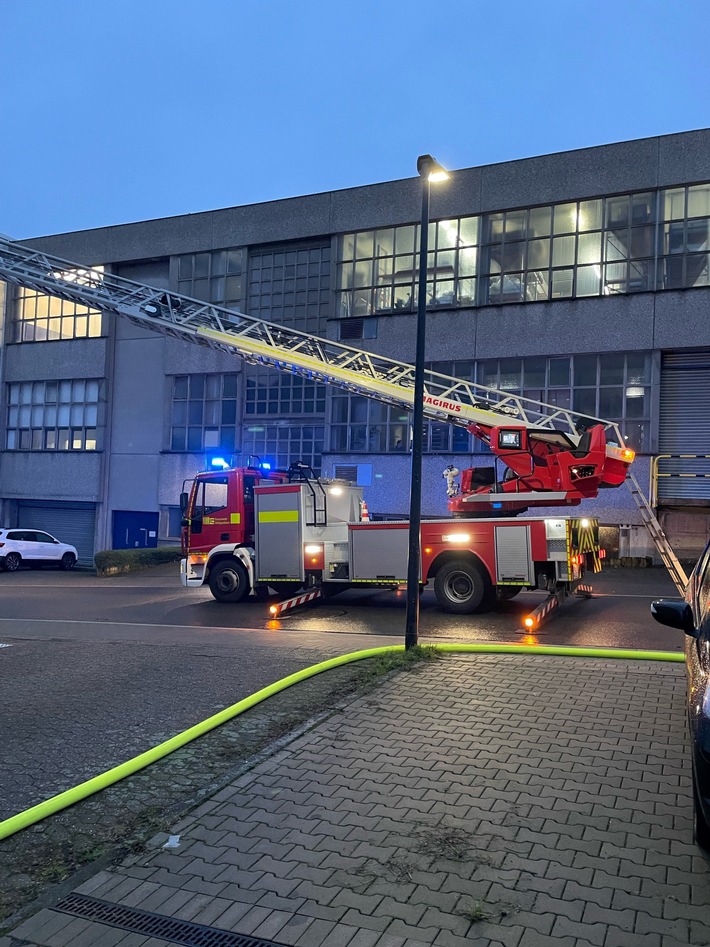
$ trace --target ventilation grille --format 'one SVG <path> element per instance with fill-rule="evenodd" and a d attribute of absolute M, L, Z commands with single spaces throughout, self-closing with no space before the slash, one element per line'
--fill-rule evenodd
<path fill-rule="evenodd" d="M 108 902 L 71 893 L 57 904 L 55 910 L 124 930 L 158 938 L 186 947 L 286 947 L 276 942 L 231 932 Z"/>
<path fill-rule="evenodd" d="M 357 465 L 344 465 L 338 464 L 334 466 L 334 477 L 337 479 L 348 481 L 354 484 L 358 482 L 358 472 Z"/>
<path fill-rule="evenodd" d="M 352 340 L 360 340 L 364 338 L 364 320 L 361 318 L 351 318 L 343 319 L 339 324 L 340 333 L 339 336 L 341 341 Z"/>

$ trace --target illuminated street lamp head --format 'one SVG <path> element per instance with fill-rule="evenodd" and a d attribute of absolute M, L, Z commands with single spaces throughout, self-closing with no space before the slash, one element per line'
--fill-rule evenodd
<path fill-rule="evenodd" d="M 449 179 L 450 175 L 431 155 L 426 154 L 418 157 L 417 162 L 417 168 L 419 175 L 426 178 L 431 182 L 441 182 Z"/>

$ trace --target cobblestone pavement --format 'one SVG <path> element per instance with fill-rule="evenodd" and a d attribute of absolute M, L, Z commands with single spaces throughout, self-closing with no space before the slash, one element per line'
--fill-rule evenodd
<path fill-rule="evenodd" d="M 95 898 L 114 906 L 120 927 L 54 909 L 45 909 L 0 940 L 0 947 L 112 947 L 152 947 L 186 942 L 194 924 L 300 947 L 676 947 L 710 945 L 710 867 L 692 842 L 690 773 L 684 729 L 685 670 L 676 664 L 593 659 L 480 655 L 449 658 L 397 677 L 323 721 L 212 797 L 171 830 L 180 836 L 178 849 L 164 850 L 165 833 L 117 868 L 100 872 L 75 890 L 85 909 Z M 146 917 L 140 911 L 162 916 L 164 939 L 137 925 Z"/>

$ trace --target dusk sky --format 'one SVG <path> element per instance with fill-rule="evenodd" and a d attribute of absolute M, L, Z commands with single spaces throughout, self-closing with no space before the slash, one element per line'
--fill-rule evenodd
<path fill-rule="evenodd" d="M 709 0 L 500 0 L 452 0 L 440 4 L 415 0 L 361 0 L 357 3 L 320 0 L 44 0 L 0 0 L 2 56 L 0 63 L 0 232 L 16 239 L 228 207 L 415 176 L 417 155 L 429 152 L 450 170 L 709 126 Z"/>

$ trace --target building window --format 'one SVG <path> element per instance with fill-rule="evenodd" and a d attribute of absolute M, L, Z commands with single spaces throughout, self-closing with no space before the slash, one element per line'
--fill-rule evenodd
<path fill-rule="evenodd" d="M 411 422 L 411 415 L 405 409 L 385 404 L 360 396 L 335 391 L 331 399 L 330 450 L 337 452 L 360 452 L 364 453 L 403 452 L 409 450 L 409 433 Z"/>
<path fill-rule="evenodd" d="M 478 383 L 603 420 L 616 422 L 621 429 L 625 444 L 640 452 L 649 450 L 651 403 L 651 358 L 649 353 L 610 354 L 482 360 L 477 367 Z"/>
<path fill-rule="evenodd" d="M 330 273 L 331 259 L 331 248 L 330 243 L 252 250 L 249 254 L 249 266 L 247 312 L 252 316 L 317 335 L 324 335 L 327 319 L 331 314 Z"/>
<path fill-rule="evenodd" d="M 244 250 L 238 248 L 178 256 L 178 293 L 190 297 L 212 304 L 236 309 L 244 309 L 243 278 Z"/>
<path fill-rule="evenodd" d="M 668 189 L 662 193 L 663 217 L 661 275 L 659 288 L 670 289 L 710 285 L 710 184 Z"/>
<path fill-rule="evenodd" d="M 237 373 L 213 374 L 180 375 L 174 377 L 171 413 L 171 451 L 201 452 L 205 450 L 217 449 L 234 454 L 237 422 Z"/>
<path fill-rule="evenodd" d="M 101 312 L 83 305 L 43 294 L 33 289 L 21 287 L 16 290 L 16 302 L 12 327 L 12 342 L 36 342 L 101 337 L 103 333 L 103 321 Z M 103 273 L 103 267 L 97 267 L 91 270 L 92 275 Z M 77 282 L 81 282 L 81 271 L 76 271 Z M 67 278 L 71 278 L 71 271 L 63 275 Z"/>
<path fill-rule="evenodd" d="M 400 407 L 380 403 L 364 397 L 337 392 L 332 395 L 330 405 L 330 450 L 334 452 L 376 453 L 403 453 L 410 450 L 412 417 L 410 412 Z M 476 442 L 464 427 L 443 422 L 425 420 L 423 450 L 429 453 L 470 453 Z M 426 367 L 433 371 L 463 380 L 475 380 L 475 361 L 456 361 L 432 363 Z"/>
<path fill-rule="evenodd" d="M 407 225 L 390 228 L 347 234 L 340 237 L 338 243 L 336 315 L 341 318 L 362 318 L 381 312 L 410 312 L 417 306 L 419 261 L 419 225 Z M 479 217 L 468 217 L 430 223 L 428 236 L 427 283 L 427 307 L 442 308 L 474 305 L 476 291 L 477 253 Z"/>
<path fill-rule="evenodd" d="M 96 380 L 64 380 L 58 381 L 12 383 L 8 385 L 8 404 L 6 446 L 8 450 L 65 450 L 94 451 L 102 448 L 103 424 L 103 382 Z"/>
<path fill-rule="evenodd" d="M 298 375 L 286 374 L 270 369 L 252 369 L 246 379 L 245 416 L 275 416 L 324 414 L 325 408 L 326 386 L 306 379 Z"/>
<path fill-rule="evenodd" d="M 166 540 L 180 540 L 182 528 L 182 519 L 183 515 L 179 506 L 167 506 L 161 508 L 160 525 L 160 538 Z"/>
<path fill-rule="evenodd" d="M 480 305 L 528 302 L 552 299 L 595 296 L 655 289 L 655 191 L 645 193 L 562 203 L 544 207 L 503 212 L 484 215 L 482 227 L 484 235 L 481 257 Z"/>
<path fill-rule="evenodd" d="M 285 421 L 261 424 L 255 423 L 246 425 L 243 438 L 243 455 L 255 455 L 264 463 L 269 463 L 271 467 L 286 468 L 292 463 L 301 462 L 308 464 L 317 475 L 321 471 L 321 457 L 324 447 L 324 425 L 296 424 Z"/>
<path fill-rule="evenodd" d="M 618 424 L 627 445 L 640 452 L 649 450 L 651 403 L 651 358 L 649 353 L 615 354 L 493 359 L 477 362 L 465 360 L 436 362 L 427 366 L 430 370 L 448 376 Z M 331 398 L 330 451 L 340 453 L 368 453 L 409 451 L 411 415 L 402 409 L 382 404 L 360 396 L 337 393 Z M 472 435 L 462 426 L 434 420 L 424 422 L 424 450 L 429 453 L 455 454 L 488 453 L 487 444 Z"/>
<path fill-rule="evenodd" d="M 710 183 L 503 211 L 430 224 L 427 270 L 427 308 L 483 306 L 589 297 L 710 285 Z M 417 303 L 419 230 L 416 224 L 342 235 L 338 242 L 336 315 L 341 318 L 363 320 L 381 313 L 412 312 Z"/>

